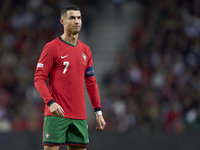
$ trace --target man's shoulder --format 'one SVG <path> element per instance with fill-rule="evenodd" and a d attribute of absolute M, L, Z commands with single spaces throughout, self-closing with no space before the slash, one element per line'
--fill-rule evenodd
<path fill-rule="evenodd" d="M 47 46 L 51 46 L 49 47 L 57 45 L 59 41 L 58 38 L 58 37 L 50 41 L 45 45 Z"/>
<path fill-rule="evenodd" d="M 59 41 L 57 37 L 56 39 L 54 39 L 46 43 L 42 50 L 43 51 L 55 53 L 55 51 L 58 45 L 60 45 L 58 43 Z"/>

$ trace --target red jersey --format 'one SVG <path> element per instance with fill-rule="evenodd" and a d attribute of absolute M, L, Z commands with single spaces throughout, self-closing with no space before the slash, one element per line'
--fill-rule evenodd
<path fill-rule="evenodd" d="M 43 49 L 40 56 L 37 66 L 35 74 L 34 79 L 35 86 L 44 100 L 45 104 L 45 111 L 44 116 L 49 115 L 54 115 L 50 111 L 47 103 L 54 99 L 56 103 L 58 103 L 63 109 L 65 113 L 64 114 L 66 118 L 79 119 L 86 119 L 86 111 L 84 89 L 84 80 L 85 80 L 87 92 L 88 92 L 92 105 L 94 109 L 99 110 L 101 107 L 98 88 L 96 81 L 91 68 L 93 63 L 92 59 L 92 55 L 89 47 L 80 41 L 78 40 L 76 45 L 73 45 L 62 40 L 60 36 L 54 40 L 46 44 Z M 49 77 L 48 88 L 45 82 Z M 89 75 L 86 74 L 89 73 Z"/>

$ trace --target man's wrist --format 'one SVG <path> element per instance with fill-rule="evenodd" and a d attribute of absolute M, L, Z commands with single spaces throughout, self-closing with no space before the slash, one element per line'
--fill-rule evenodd
<path fill-rule="evenodd" d="M 51 100 L 46 104 L 50 107 L 52 103 L 55 103 L 55 100 L 53 99 Z"/>
<path fill-rule="evenodd" d="M 95 114 L 98 115 L 102 115 L 101 107 L 97 107 L 99 108 L 94 108 Z"/>
<path fill-rule="evenodd" d="M 95 114 L 98 115 L 102 115 L 102 111 L 96 111 Z"/>

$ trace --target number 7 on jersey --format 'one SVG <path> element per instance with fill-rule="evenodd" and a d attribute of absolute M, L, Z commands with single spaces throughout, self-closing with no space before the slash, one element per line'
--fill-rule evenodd
<path fill-rule="evenodd" d="M 63 65 L 65 65 L 65 67 L 63 71 L 63 74 L 65 74 L 69 65 L 69 61 L 65 61 L 64 60 Z"/>

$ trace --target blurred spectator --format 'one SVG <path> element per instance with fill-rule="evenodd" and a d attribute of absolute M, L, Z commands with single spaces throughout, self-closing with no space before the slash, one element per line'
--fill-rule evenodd
<path fill-rule="evenodd" d="M 112 4 L 113 2 L 115 9 L 114 7 L 115 10 L 115 12 L 116 20 L 120 21 L 119 20 L 123 19 L 123 14 L 124 16 L 123 10 L 123 6 L 126 0 L 112 0 Z"/>
<path fill-rule="evenodd" d="M 122 133 L 134 131 L 157 132 L 161 131 L 179 133 L 190 131 L 200 131 L 200 72 L 198 69 L 200 65 L 200 5 L 198 0 L 186 1 L 188 0 L 156 0 L 152 1 L 142 0 L 143 11 L 138 18 L 138 24 L 134 27 L 124 48 L 116 54 L 116 69 L 106 73 L 103 80 L 107 92 L 102 98 L 103 110 L 107 124 L 106 131 L 116 131 Z M 25 2 L 22 0 L 8 0 L 4 1 L 0 1 L 0 85 L 0 126 L 1 132 L 18 131 L 29 130 L 33 131 L 41 128 L 43 121 L 43 101 L 34 87 L 33 82 L 33 76 L 38 58 L 44 44 L 49 41 L 60 35 L 62 31 L 59 21 L 59 14 L 57 13 L 61 6 L 71 3 L 71 0 L 28 0 Z M 73 3 L 79 5 L 82 11 L 84 25 L 81 32 L 80 37 L 82 41 L 90 35 L 90 28 L 91 20 L 94 15 L 99 13 L 99 0 L 74 0 Z M 123 7 L 124 0 L 112 0 L 118 6 Z"/>
<path fill-rule="evenodd" d="M 105 119 L 108 123 L 113 125 L 106 128 L 108 131 L 112 128 L 116 131 L 123 132 L 127 132 L 139 130 L 146 132 L 159 132 L 161 131 L 179 133 L 190 131 L 199 131 L 200 124 L 199 120 L 200 96 L 199 91 L 200 87 L 199 80 L 200 48 L 200 8 L 199 1 L 195 0 L 191 1 L 169 0 L 158 0 L 150 1 L 142 0 L 143 11 L 139 18 L 138 23 L 130 35 L 129 41 L 123 44 L 129 45 L 117 53 L 116 61 L 117 69 L 107 73 L 103 79 L 104 85 L 107 89 L 107 94 L 103 100 L 103 104 L 104 112 L 109 114 Z M 129 126 L 126 125 L 127 121 L 126 118 L 129 118 Z"/>
<path fill-rule="evenodd" d="M 62 34 L 61 26 L 59 20 L 60 14 L 58 13 L 61 7 L 72 2 L 71 0 L 29 0 L 25 1 L 21 0 L 5 0 L 0 2 L 0 73 L 0 131 L 12 131 L 35 130 L 39 130 L 42 128 L 43 120 L 43 101 L 33 85 L 33 77 L 37 61 L 38 61 L 39 55 L 44 45 L 49 41 Z M 85 0 L 73 0 L 73 4 L 79 5 L 82 11 L 83 22 L 86 22 L 82 28 L 81 39 L 82 41 L 89 32 L 90 23 L 97 6 L 97 1 Z"/>

